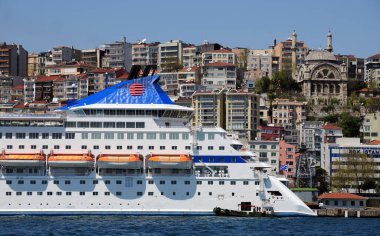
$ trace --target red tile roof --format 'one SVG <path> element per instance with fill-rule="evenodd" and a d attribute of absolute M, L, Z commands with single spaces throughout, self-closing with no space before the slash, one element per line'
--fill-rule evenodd
<path fill-rule="evenodd" d="M 64 67 L 80 67 L 95 68 L 94 66 L 86 64 L 76 61 L 72 62 L 66 62 L 58 64 L 53 65 L 49 65 L 45 67 L 47 68 L 51 68 Z"/>
<path fill-rule="evenodd" d="M 43 100 L 42 101 L 38 100 L 33 101 L 31 104 L 46 104 L 47 102 Z"/>
<path fill-rule="evenodd" d="M 129 73 L 125 71 L 124 73 L 116 77 L 119 79 L 120 79 L 124 80 L 128 78 L 129 74 Z"/>
<path fill-rule="evenodd" d="M 17 86 L 13 86 L 13 90 L 23 90 L 24 89 L 24 85 L 15 85 Z"/>
<path fill-rule="evenodd" d="M 204 65 L 204 67 L 215 67 L 224 66 L 222 67 L 226 66 L 235 67 L 237 66 L 235 64 L 220 62 L 217 62 L 213 63 L 209 63 Z"/>
<path fill-rule="evenodd" d="M 359 90 L 357 91 L 359 92 L 369 92 L 369 89 L 367 88 L 363 88 Z"/>
<path fill-rule="evenodd" d="M 380 140 L 373 140 L 368 144 L 373 145 L 380 145 Z"/>
<path fill-rule="evenodd" d="M 60 78 L 62 78 L 58 75 L 54 75 L 52 76 L 37 76 L 36 78 L 36 82 L 42 82 L 55 81 Z"/>
<path fill-rule="evenodd" d="M 373 55 L 366 59 L 379 58 L 380 58 L 380 54 L 376 54 L 374 55 Z"/>
<path fill-rule="evenodd" d="M 317 198 L 322 199 L 341 199 L 358 200 L 365 200 L 368 198 L 364 197 L 349 193 L 326 193 L 321 195 Z"/>
<path fill-rule="evenodd" d="M 342 128 L 339 127 L 331 124 L 327 124 L 322 127 L 324 129 L 341 130 Z"/>
<path fill-rule="evenodd" d="M 108 69 L 98 68 L 96 69 L 91 71 L 91 73 L 95 73 L 102 74 L 107 72 L 108 73 L 113 73 L 117 70 L 113 69 Z"/>
<path fill-rule="evenodd" d="M 183 68 L 180 70 L 178 71 L 181 72 L 195 72 L 197 69 L 197 67 L 193 66 L 195 67 L 187 68 Z"/>

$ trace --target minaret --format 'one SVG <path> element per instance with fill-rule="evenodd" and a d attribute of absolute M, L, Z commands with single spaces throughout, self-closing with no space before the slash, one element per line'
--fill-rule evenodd
<path fill-rule="evenodd" d="M 327 36 L 327 44 L 326 51 L 331 52 L 333 51 L 332 42 L 332 34 L 330 30 L 329 29 Z"/>
<path fill-rule="evenodd" d="M 292 52 L 292 73 L 295 73 L 296 71 L 297 62 L 296 59 L 296 53 L 297 49 L 296 45 L 297 39 L 297 35 L 295 31 L 295 29 L 292 34 L 292 44 L 291 48 Z"/>

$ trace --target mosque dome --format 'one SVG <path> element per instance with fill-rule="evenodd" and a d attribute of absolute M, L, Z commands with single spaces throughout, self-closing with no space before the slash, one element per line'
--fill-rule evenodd
<path fill-rule="evenodd" d="M 306 56 L 305 61 L 337 61 L 336 57 L 330 52 L 322 50 L 316 50 L 314 51 L 310 51 L 308 55 Z"/>

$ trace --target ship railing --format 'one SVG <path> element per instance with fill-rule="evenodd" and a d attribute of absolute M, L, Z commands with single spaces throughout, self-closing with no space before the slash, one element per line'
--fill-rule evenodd
<path fill-rule="evenodd" d="M 0 114 L 0 118 L 38 118 L 40 119 L 47 118 L 51 119 L 49 118 L 63 119 L 64 117 L 63 115 L 59 114 L 22 114 L 12 113 L 10 114 Z"/>

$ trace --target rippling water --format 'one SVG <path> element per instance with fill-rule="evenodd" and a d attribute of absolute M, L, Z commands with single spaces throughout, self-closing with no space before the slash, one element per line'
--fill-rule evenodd
<path fill-rule="evenodd" d="M 0 235 L 108 235 L 208 235 L 321 235 L 380 235 L 380 219 L 346 218 L 245 218 L 223 217 L 207 216 L 197 217 L 193 216 L 189 217 L 121 216 L 53 216 L 49 217 L 35 216 L 19 216 L 15 217 L 0 217 Z"/>

